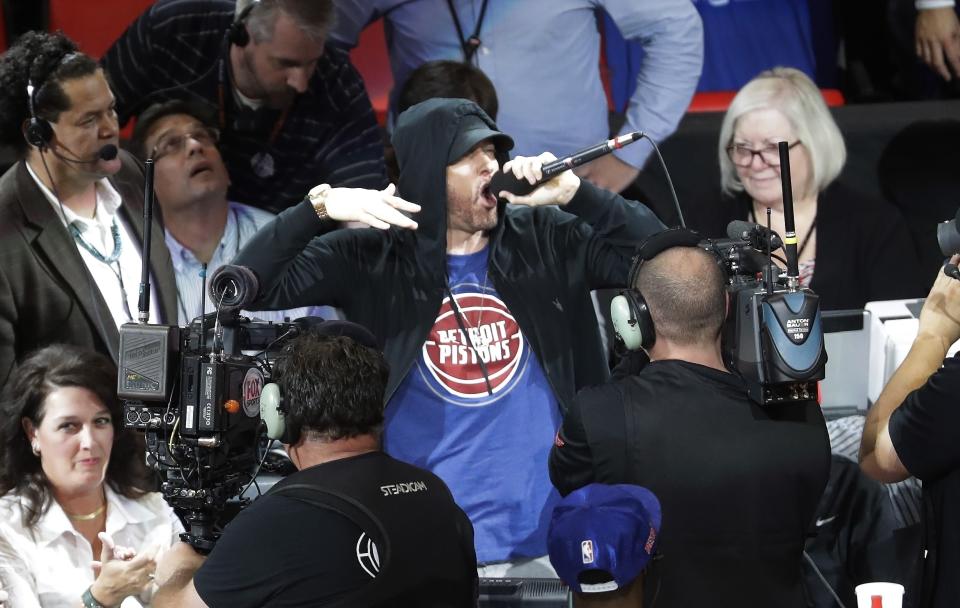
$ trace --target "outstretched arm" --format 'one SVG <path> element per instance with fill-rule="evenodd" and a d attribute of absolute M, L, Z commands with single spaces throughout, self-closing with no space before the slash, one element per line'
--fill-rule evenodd
<path fill-rule="evenodd" d="M 862 470 L 868 475 L 883 482 L 901 481 L 911 474 L 902 462 L 890 436 L 889 425 L 891 416 L 903 403 L 911 393 L 927 384 L 928 380 L 941 366 L 950 346 L 960 338 L 960 283 L 940 272 L 927 298 L 921 313 L 918 335 L 905 359 L 886 385 L 877 401 L 869 411 L 864 428 L 859 457 Z M 953 256 L 951 262 L 955 264 L 960 260 L 960 256 Z"/>
<path fill-rule="evenodd" d="M 254 235 L 234 259 L 233 264 L 250 268 L 259 278 L 260 290 L 250 309 L 284 309 L 307 305 L 328 304 L 337 305 L 336 294 L 354 279 L 350 274 L 350 261 L 338 257 L 322 239 L 312 243 L 314 237 L 337 230 L 337 222 L 356 222 L 378 229 L 386 229 L 392 226 L 416 230 L 417 223 L 401 212 L 416 213 L 421 207 L 394 195 L 395 187 L 391 185 L 381 191 L 349 188 L 332 188 L 323 184 L 314 188 L 301 203 L 283 212 Z"/>

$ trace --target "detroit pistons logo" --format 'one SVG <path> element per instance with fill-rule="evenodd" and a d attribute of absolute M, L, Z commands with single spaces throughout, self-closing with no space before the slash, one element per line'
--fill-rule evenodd
<path fill-rule="evenodd" d="M 515 384 L 521 374 L 528 350 L 518 324 L 503 302 L 495 295 L 473 291 L 474 287 L 470 291 L 454 295 L 461 316 L 463 328 L 458 323 L 449 298 L 444 299 L 433 327 L 423 347 L 422 363 L 429 376 L 428 382 L 448 400 L 463 405 L 474 406 L 485 405 L 492 402 L 480 361 L 486 365 L 487 373 L 494 397 L 506 391 Z"/>

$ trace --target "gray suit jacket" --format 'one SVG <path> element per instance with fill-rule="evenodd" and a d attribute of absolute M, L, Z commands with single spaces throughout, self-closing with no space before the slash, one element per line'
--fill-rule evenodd
<path fill-rule="evenodd" d="M 4 385 L 20 360 L 31 351 L 53 343 L 67 343 L 95 349 L 118 361 L 119 334 L 108 307 L 90 276 L 73 239 L 52 207 L 27 171 L 24 161 L 19 161 L 0 178 L 0 388 Z M 121 151 L 122 169 L 109 180 L 122 198 L 120 212 L 143 245 L 143 195 L 144 175 L 142 167 L 131 155 Z M 176 283 L 162 228 L 155 221 L 151 233 L 151 250 L 152 282 L 159 298 L 158 306 L 165 322 L 177 323 Z"/>

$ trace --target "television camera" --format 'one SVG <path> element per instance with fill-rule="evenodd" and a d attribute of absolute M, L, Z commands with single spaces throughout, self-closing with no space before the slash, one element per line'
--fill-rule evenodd
<path fill-rule="evenodd" d="M 123 403 L 123 426 L 144 432 L 148 465 L 159 474 L 162 494 L 188 527 L 180 537 L 200 552 L 209 552 L 217 540 L 228 509 L 228 501 L 241 496 L 260 470 L 283 469 L 288 462 L 268 463 L 268 441 L 261 425 L 260 393 L 271 375 L 272 363 L 285 342 L 322 319 L 306 318 L 287 323 L 253 321 L 241 315 L 237 290 L 253 277 L 217 271 L 210 283 L 218 311 L 195 318 L 187 327 L 147 324 L 149 305 L 149 255 L 143 256 L 138 322 L 121 326 L 117 393 Z M 149 253 L 153 202 L 153 159 L 146 160 L 144 251 Z M 230 507 L 242 508 L 248 500 L 241 498 Z"/>
<path fill-rule="evenodd" d="M 786 234 L 783 240 L 769 228 L 769 209 L 767 226 L 741 221 L 730 222 L 727 229 L 727 238 L 698 240 L 696 233 L 686 230 L 682 212 L 671 183 L 671 189 L 682 229 L 665 234 L 659 244 L 667 247 L 681 245 L 697 246 L 714 253 L 726 273 L 731 305 L 722 336 L 724 358 L 729 368 L 738 372 L 746 382 L 751 398 L 763 405 L 807 400 L 817 398 L 817 381 L 823 379 L 827 359 L 818 296 L 808 289 L 800 286 L 789 167 L 789 150 L 785 142 L 779 142 Z M 645 301 L 631 289 L 613 299 L 611 313 L 618 336 L 629 349 L 648 348 L 653 344 L 653 323 Z M 784 249 L 786 273 L 773 263 L 774 250 Z"/>
<path fill-rule="evenodd" d="M 160 474 L 162 495 L 190 527 L 181 537 L 199 550 L 210 550 L 219 536 L 218 519 L 232 499 L 240 496 L 256 475 L 267 455 L 267 441 L 261 427 L 260 394 L 271 373 L 273 358 L 285 341 L 299 334 L 302 324 L 253 321 L 229 309 L 211 328 L 206 327 L 207 318 L 202 317 L 183 328 L 161 325 L 125 324 L 121 329 L 118 393 L 123 402 L 123 425 L 145 432 L 148 465 Z M 241 498 L 239 507 L 247 503 Z"/>

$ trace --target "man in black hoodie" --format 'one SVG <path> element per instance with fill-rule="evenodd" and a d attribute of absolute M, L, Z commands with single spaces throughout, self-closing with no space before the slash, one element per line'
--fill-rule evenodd
<path fill-rule="evenodd" d="M 386 395 L 384 450 L 393 456 L 439 474 L 474 523 L 478 563 L 499 565 L 481 570 L 483 575 L 552 575 L 545 556 L 547 523 L 557 496 L 548 479 L 546 460 L 563 413 L 579 388 L 602 382 L 608 374 L 589 291 L 625 284 L 634 244 L 663 226 L 646 207 L 590 185 L 568 170 L 524 197 L 489 192 L 490 180 L 501 166 L 532 183 L 541 177 L 541 164 L 554 158 L 550 154 L 504 162 L 513 143 L 473 101 L 435 98 L 414 106 L 399 117 L 393 138 L 400 169 L 398 194 L 420 207 L 395 196 L 392 186 L 380 192 L 317 186 L 303 203 L 281 214 L 241 251 L 235 263 L 252 268 L 261 285 L 250 310 L 321 304 L 339 306 L 350 320 L 369 327 L 381 342 L 391 368 Z M 331 220 L 363 222 L 375 229 L 338 230 Z M 397 211 L 419 210 L 413 221 Z"/>

